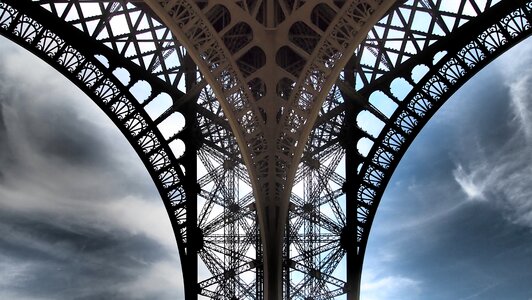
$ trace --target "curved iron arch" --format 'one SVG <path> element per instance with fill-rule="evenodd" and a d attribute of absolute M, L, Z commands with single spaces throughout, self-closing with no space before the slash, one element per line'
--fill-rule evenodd
<path fill-rule="evenodd" d="M 325 104 L 300 167 L 299 180 L 314 173 L 338 185 L 345 181 L 343 191 L 334 190 L 325 195 L 313 195 L 316 201 L 331 201 L 325 197 L 339 197 L 345 192 L 348 206 L 346 220 L 331 221 L 323 216 L 317 217 L 335 236 L 319 236 L 332 243 L 321 248 L 331 248 L 331 264 L 325 266 L 322 272 L 300 258 L 286 256 L 286 272 L 297 270 L 313 280 L 319 280 L 339 287 L 323 297 L 346 293 L 357 298 L 357 287 L 369 230 L 385 187 L 399 161 L 417 134 L 438 108 L 464 83 L 489 62 L 530 34 L 530 21 L 531 1 L 507 1 L 472 20 L 463 27 L 453 30 L 403 63 L 392 64 L 388 61 L 384 70 L 378 66 L 387 59 L 378 59 L 373 67 L 362 66 L 357 58 L 375 48 L 386 53 L 383 46 L 368 38 L 345 70 L 342 78 L 334 88 Z M 200 156 L 193 126 L 187 127 L 177 138 L 187 139 L 187 149 L 183 157 L 176 158 L 156 126 L 125 86 L 112 73 L 114 68 L 121 67 L 143 76 L 130 81 L 148 80 L 154 91 L 149 99 L 155 98 L 157 92 L 165 92 L 172 96 L 175 105 L 168 112 L 179 111 L 185 116 L 188 125 L 194 123 L 197 115 L 207 121 L 199 121 L 202 135 L 219 135 L 209 138 L 203 136 L 200 142 L 229 162 L 227 167 L 246 181 L 245 170 L 231 167 L 232 163 L 241 166 L 242 161 L 222 113 L 214 108 L 186 104 L 196 97 L 203 84 L 199 84 L 186 94 L 179 92 L 179 81 L 168 75 L 177 72 L 164 62 L 179 44 L 167 36 L 158 42 L 157 54 L 138 52 L 130 58 L 125 51 L 116 46 L 121 37 L 110 39 L 108 48 L 102 41 L 64 21 L 58 12 L 47 13 L 36 3 L 18 0 L 3 0 L 0 4 L 0 32 L 10 38 L 46 61 L 72 80 L 106 112 L 125 135 L 146 165 L 162 197 L 172 222 L 179 249 L 184 272 L 194 272 L 195 257 L 203 241 L 192 241 L 188 233 L 196 231 L 195 204 L 198 190 L 192 158 Z M 238 272 L 242 266 L 221 271 L 202 283 L 192 280 L 185 290 L 188 299 L 200 294 L 216 297 L 219 291 L 209 291 L 209 285 L 224 282 L 231 271 Z M 369 110 L 387 124 L 378 137 L 373 137 L 356 126 L 356 116 L 363 109 Z M 370 95 L 378 89 L 399 105 L 391 117 L 385 117 L 368 104 Z M 347 163 L 346 179 L 316 162 L 315 158 L 323 156 L 338 158 L 345 150 Z M 339 281 L 327 270 L 346 252 L 349 267 L 356 276 Z M 291 216 L 296 224 L 298 217 L 309 223 L 314 222 L 307 211 L 309 202 L 294 195 Z M 389 88 L 393 80 L 400 75 L 413 86 L 412 92 L 403 100 L 397 99 Z M 411 72 L 419 63 L 434 67 L 420 82 L 410 79 Z M 358 153 L 356 143 L 361 136 L 373 139 L 375 145 L 365 156 Z M 355 77 L 364 72 L 374 74 L 358 92 L 354 92 Z M 131 121 L 137 115 L 142 118 L 134 123 L 147 130 L 134 131 L 142 134 L 154 131 L 150 137 L 135 135 Z M 100 23 L 105 26 L 105 18 L 113 14 L 113 4 L 126 5 L 125 1 L 104 1 L 109 11 Z M 165 156 L 161 161 L 164 167 L 150 160 L 150 155 L 163 148 Z M 165 188 L 165 177 L 161 177 L 161 170 L 176 172 L 169 178 L 175 183 Z M 217 100 L 204 91 L 201 97 L 205 97 L 204 105 L 213 105 Z M 444 50 L 448 52 L 438 63 L 431 62 L 435 53 Z M 302 285 L 287 285 L 295 295 L 304 296 L 301 292 Z M 260 274 L 258 270 L 253 294 L 260 295 Z M 260 256 L 254 261 L 239 260 L 253 268 L 260 266 Z M 109 68 L 95 58 L 95 54 L 104 55 L 109 61 Z M 202 189 L 210 179 L 205 176 L 197 181 Z M 399 2 L 394 9 L 411 8 L 407 2 Z M 250 199 L 243 197 L 237 205 L 250 205 Z M 131 4 L 142 11 L 146 9 L 139 1 Z M 306 243 L 294 237 L 287 244 Z M 173 207 L 172 196 L 180 199 L 179 204 Z M 340 224 L 346 225 L 346 230 L 337 233 Z M 208 241 L 214 243 L 220 237 L 212 236 Z M 250 210 L 237 216 L 249 217 Z M 60 60 L 64 53 L 72 60 Z M 18 27 L 19 20 L 30 25 Z M 76 69 L 68 63 L 80 62 Z M 161 26 L 154 23 L 147 31 Z M 247 240 L 241 243 L 253 244 L 257 241 Z M 201 253 L 208 256 L 208 250 L 202 248 Z M 330 132 L 330 136 L 323 138 L 323 132 Z M 132 44 L 140 43 L 128 36 Z M 39 42 L 49 48 L 38 48 Z M 429 1 L 413 1 L 419 5 Z M 144 145 L 153 150 L 143 151 Z M 452 37 L 457 44 L 448 43 Z M 202 79 L 194 78 L 192 85 Z M 174 188 L 178 191 L 175 195 L 170 193 Z M 184 166 L 185 173 L 181 172 L 180 164 Z M 83 43 L 91 41 L 90 47 Z M 223 150 L 228 145 L 231 151 Z M 115 110 L 121 104 L 122 110 Z M 348 242 L 354 239 L 356 244 Z"/>
<path fill-rule="evenodd" d="M 0 34 L 29 51 L 53 67 L 92 99 L 120 130 L 137 153 L 152 178 L 170 218 L 181 259 L 187 255 L 186 227 L 188 223 L 186 219 L 186 196 L 195 192 L 192 185 L 186 184 L 195 173 L 187 174 L 187 170 L 184 166 L 190 166 L 185 161 L 195 151 L 192 143 L 181 157 L 176 157 L 168 144 L 173 140 L 191 135 L 186 129 L 169 138 L 165 138 L 157 127 L 161 118 L 152 120 L 141 104 L 129 90 L 133 85 L 141 80 L 148 81 L 153 90 L 147 101 L 152 100 L 162 92 L 170 93 L 177 101 L 188 96 L 181 92 L 167 87 L 154 77 L 135 77 L 138 67 L 113 52 L 57 19 L 50 18 L 42 8 L 20 1 L 0 1 Z M 128 84 L 124 85 L 112 72 L 119 68 L 127 69 L 132 75 Z M 191 123 L 193 118 L 185 105 L 176 110 L 186 116 L 186 121 Z"/>
<path fill-rule="evenodd" d="M 346 126 L 354 138 L 349 144 L 347 151 L 352 155 L 347 155 L 347 183 L 344 189 L 353 209 L 356 213 L 356 232 L 353 227 L 349 233 L 356 236 L 356 262 L 352 264 L 358 268 L 360 274 L 370 230 L 382 196 L 391 177 L 397 166 L 416 136 L 441 106 L 462 86 L 483 68 L 506 51 L 528 37 L 532 32 L 532 1 L 514 1 L 500 4 L 461 27 L 452 34 L 427 47 L 423 54 L 408 61 L 391 72 L 385 74 L 363 88 L 355 95 L 345 97 L 351 101 L 346 103 Z M 384 126 L 377 137 L 373 137 L 364 130 L 356 125 L 356 117 L 362 110 L 368 110 L 384 122 Z M 367 104 L 372 93 L 380 91 L 397 104 L 397 108 L 390 117 L 384 116 L 378 109 Z M 396 78 L 402 78 L 413 88 L 402 100 L 395 95 L 390 86 Z M 374 143 L 366 155 L 358 154 L 356 142 L 361 138 L 370 138 Z M 412 78 L 414 68 L 420 65 L 428 66 L 428 72 L 417 81 Z M 354 96 L 365 100 L 365 105 L 357 105 Z"/>
<path fill-rule="evenodd" d="M 469 24 L 461 29 L 453 38 L 454 44 L 449 46 L 451 41 L 447 40 L 441 41 L 428 51 L 424 59 L 419 59 L 415 63 L 429 65 L 430 70 L 419 82 L 415 83 L 409 78 L 405 76 L 414 85 L 412 90 L 404 100 L 400 100 L 388 91 L 384 92 L 401 104 L 391 117 L 377 139 L 381 143 L 376 143 L 367 156 L 368 160 L 358 172 L 366 185 L 376 187 L 381 185 L 385 187 L 401 158 L 417 135 L 424 126 L 442 105 L 464 84 L 483 68 L 506 51 L 526 38 L 532 33 L 531 17 L 532 1 L 512 9 L 505 9 L 493 10 L 485 16 L 485 20 L 490 22 L 478 22 L 485 26 L 475 28 L 475 24 Z M 443 51 L 448 53 L 435 63 L 431 61 L 437 53 Z M 416 66 L 411 64 L 398 75 L 412 74 L 412 69 Z M 376 175 L 381 170 L 389 170 L 385 175 Z M 375 91 L 374 88 L 361 91 L 362 94 Z M 465 33 L 474 39 L 461 39 Z M 394 157 L 390 160 L 384 159 L 384 157 Z M 382 178 L 380 182 L 372 178 Z"/>
<path fill-rule="evenodd" d="M 96 21 L 104 27 L 115 15 L 142 12 L 149 18 L 142 3 L 122 1 L 103 1 L 105 11 L 102 15 L 66 21 L 67 13 L 52 6 L 44 8 L 53 2 L 45 1 L 22 1 L 2 0 L 0 4 L 0 34 L 15 42 L 42 59 L 72 81 L 96 103 L 111 119 L 129 141 L 145 165 L 159 191 L 170 219 L 178 246 L 185 283 L 185 295 L 187 299 L 196 297 L 202 287 L 197 280 L 197 265 L 198 253 L 204 243 L 202 231 L 198 229 L 197 210 L 197 199 L 201 194 L 206 199 L 217 192 L 206 190 L 210 179 L 207 174 L 197 180 L 196 157 L 202 157 L 199 148 L 205 148 L 201 153 L 216 152 L 218 160 L 230 160 L 239 163 L 238 150 L 223 114 L 216 105 L 217 101 L 197 72 L 196 67 L 186 55 L 166 28 L 156 19 L 150 19 L 148 28 L 139 29 L 141 35 L 146 32 L 154 33 L 152 45 L 156 50 L 143 52 L 140 46 L 143 42 L 126 34 L 128 41 L 137 52 L 132 55 L 117 45 L 124 39 L 124 35 L 117 35 L 101 38 L 97 30 L 106 31 L 98 27 L 91 33 L 84 22 Z M 185 118 L 185 128 L 166 140 L 156 126 L 174 112 L 180 112 Z M 161 92 L 171 96 L 173 104 L 160 116 L 153 121 L 144 110 L 145 105 L 154 100 Z M 147 81 L 152 89 L 151 96 L 140 104 L 128 90 L 140 80 Z M 186 142 L 186 152 L 177 158 L 168 144 L 177 138 Z M 112 72 L 119 68 L 127 70 L 132 78 L 126 86 Z M 59 5 L 71 5 L 74 10 L 83 8 L 83 1 L 58 1 Z M 245 170 L 237 165 L 232 172 L 245 181 L 249 180 Z M 204 285 L 224 275 L 224 269 L 205 281 Z M 181 66 L 172 66 L 173 53 L 178 53 Z M 248 194 L 239 204 L 249 205 L 251 200 Z M 183 80 L 188 93 L 181 92 Z M 204 209 L 207 213 L 213 208 L 206 204 Z M 258 232 L 251 223 L 254 235 L 258 236 Z M 209 225 L 220 226 L 215 219 Z M 225 251 L 222 247 L 215 245 L 217 251 Z M 257 244 L 260 242 L 248 239 L 248 243 Z M 220 202 L 217 196 L 209 202 Z M 212 239 L 216 241 L 219 237 L 213 235 Z M 206 295 L 214 295 L 205 290 Z M 84 65 L 90 66 L 88 72 Z"/>

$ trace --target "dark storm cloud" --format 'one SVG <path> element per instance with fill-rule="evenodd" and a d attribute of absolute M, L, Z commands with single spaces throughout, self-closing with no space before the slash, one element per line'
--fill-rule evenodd
<path fill-rule="evenodd" d="M 102 151 L 103 147 L 100 140 L 94 137 L 94 132 L 90 132 L 91 126 L 87 126 L 86 122 L 76 120 L 77 112 L 73 108 L 60 103 L 55 99 L 50 98 L 57 96 L 44 90 L 39 91 L 18 84 L 0 73 L 0 82 L 2 82 L 2 96 L 0 96 L 0 103 L 3 111 L 10 111 L 7 117 L 2 115 L 2 123 L 13 121 L 24 120 L 23 126 L 18 133 L 25 134 L 24 138 L 31 139 L 36 147 L 36 151 L 67 164 L 73 164 L 80 167 L 93 164 L 105 164 L 107 157 Z M 0 61 L 0 64 L 6 65 L 6 61 Z M 4 132 L 7 125 L 3 124 Z"/>
<path fill-rule="evenodd" d="M 33 142 L 37 147 L 36 151 L 42 152 L 41 154 L 60 163 L 68 164 L 74 167 L 101 167 L 109 163 L 110 156 L 103 153 L 104 145 L 95 136 L 84 122 L 76 121 L 73 122 L 72 117 L 75 113 L 71 109 L 67 109 L 57 106 L 50 107 L 47 106 L 37 109 L 39 113 L 33 118 L 26 116 L 19 116 L 30 121 L 25 123 L 29 134 L 28 138 L 33 139 Z M 34 118 L 37 116 L 42 116 L 39 118 Z"/>
<path fill-rule="evenodd" d="M 78 253 L 84 252 L 95 253 L 106 253 L 117 257 L 107 262 L 113 262 L 125 266 L 129 265 L 131 256 L 123 255 L 125 249 L 130 247 L 135 252 L 130 255 L 137 255 L 147 261 L 152 261 L 164 255 L 163 249 L 154 248 L 147 242 L 150 238 L 141 234 L 131 235 L 123 230 L 116 229 L 112 230 L 103 230 L 90 224 L 69 224 L 65 222 L 52 222 L 44 218 L 40 219 L 30 213 L 26 214 L 15 214 L 11 211 L 0 211 L 0 217 L 4 223 L 1 228 L 2 234 L 1 246 L 5 254 L 9 254 L 13 257 L 18 257 L 22 259 L 47 259 L 51 261 L 62 262 L 67 258 L 63 254 L 67 252 Z M 48 252 L 47 244 L 57 251 Z"/>
<path fill-rule="evenodd" d="M 117 286 L 125 286 L 128 282 L 135 281 L 148 265 L 156 263 L 162 259 L 169 259 L 163 249 L 153 247 L 154 241 L 150 241 L 146 236 L 138 235 L 131 236 L 126 232 L 115 231 L 111 232 L 88 227 L 72 226 L 65 227 L 61 225 L 22 216 L 14 216 L 3 213 L 0 218 L 10 226 L 0 225 L 2 256 L 9 257 L 12 264 L 31 265 L 31 272 L 18 280 L 17 285 L 26 288 L 26 296 L 50 298 L 68 298 L 73 299 L 85 293 L 95 298 L 99 298 L 106 294 L 111 293 L 116 297 L 125 299 L 129 297 L 128 292 L 118 290 Z"/>
<path fill-rule="evenodd" d="M 151 180 L 127 141 L 93 103 L 71 84 L 67 83 L 57 72 L 41 65 L 36 59 L 21 52 L 18 48 L 0 39 L 0 145 L 0 299 L 175 299 L 180 297 L 180 270 L 175 243 L 167 215 Z"/>
<path fill-rule="evenodd" d="M 110 194 L 123 192 L 125 189 L 114 189 L 106 184 L 101 184 L 109 181 L 117 185 L 123 186 L 131 179 L 125 171 L 126 165 L 122 165 L 121 157 L 109 152 L 115 151 L 117 147 L 104 137 L 97 138 L 100 128 L 94 126 L 88 118 L 83 116 L 83 110 L 75 106 L 75 97 L 80 97 L 80 92 L 70 95 L 68 89 L 59 92 L 55 91 L 53 86 L 44 91 L 42 83 L 35 87 L 29 86 L 23 86 L 12 78 L 4 78 L 0 77 L 0 84 L 3 96 L 0 101 L 2 107 L 4 128 L 3 132 L 4 140 L 2 154 L 4 161 L 16 163 L 18 168 L 25 167 L 44 176 L 51 173 L 63 173 L 65 178 L 72 173 L 80 173 L 79 169 L 87 169 L 104 174 L 98 178 L 86 178 L 87 186 L 100 185 L 97 191 Z M 149 188 L 145 181 L 140 181 L 139 185 L 130 186 L 131 190 L 140 187 L 134 192 L 143 192 Z M 124 138 L 116 141 L 122 147 L 128 147 Z M 136 175 L 143 170 L 135 169 Z M 39 168 L 32 168 L 35 164 Z M 14 166 L 13 171 L 18 172 Z M 106 196 L 101 194 L 97 197 Z"/>

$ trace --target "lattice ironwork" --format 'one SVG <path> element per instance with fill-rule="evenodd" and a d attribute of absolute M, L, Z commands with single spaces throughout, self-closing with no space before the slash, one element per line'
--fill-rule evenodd
<path fill-rule="evenodd" d="M 366 35 L 372 25 L 382 16 L 392 3 L 376 0 L 310 3 L 305 1 L 290 17 L 279 22 L 277 16 L 283 14 L 273 6 L 278 1 L 265 1 L 264 10 L 266 18 L 265 25 L 259 22 L 234 2 L 223 1 L 193 2 L 182 0 L 175 1 L 145 0 L 188 50 L 217 97 L 239 146 L 242 157 L 250 175 L 258 220 L 261 230 L 263 249 L 264 290 L 266 298 L 282 298 L 282 255 L 283 233 L 287 220 L 290 195 L 296 170 L 308 136 L 323 100 L 336 79 L 349 55 Z"/>
<path fill-rule="evenodd" d="M 241 299 L 283 298 L 290 299 L 358 299 L 361 268 L 369 232 L 379 201 L 397 164 L 421 128 L 459 87 L 497 56 L 530 35 L 532 3 L 528 0 L 506 1 L 474 0 L 449 1 L 435 0 L 388 1 L 379 12 L 380 1 L 318 1 L 280 0 L 236 1 L 0 0 L 0 32 L 49 63 L 89 95 L 122 131 L 142 159 L 159 190 L 174 229 L 184 273 L 186 298 Z M 268 205 L 270 199 L 284 199 L 285 218 L 269 217 L 276 225 L 266 226 L 265 210 L 283 205 Z M 279 269 L 272 272 L 265 255 L 267 245 L 279 245 L 269 253 L 278 255 Z M 361 38 L 349 27 L 368 32 Z M 280 240 L 264 243 L 270 236 Z"/>

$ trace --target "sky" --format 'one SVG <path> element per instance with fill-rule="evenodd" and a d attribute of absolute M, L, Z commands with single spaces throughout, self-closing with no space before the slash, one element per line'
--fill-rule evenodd
<path fill-rule="evenodd" d="M 436 114 L 422 131 L 406 153 L 393 176 L 380 204 L 371 232 L 364 265 L 362 285 L 362 300 L 389 299 L 524 299 L 532 299 L 532 144 L 532 40 L 528 39 L 492 63 L 459 90 Z"/>
<path fill-rule="evenodd" d="M 57 72 L 9 41 L 0 39 L 0 299 L 182 299 L 180 264 L 169 221 L 159 196 L 146 170 L 126 140 L 95 104 Z M 363 272 L 362 300 L 408 299 L 532 299 L 532 272 L 528 270 L 532 264 L 532 112 L 532 43 L 530 39 L 490 65 L 459 91 L 437 114 L 422 131 L 399 165 L 384 196 L 372 229 Z"/>
<path fill-rule="evenodd" d="M 91 100 L 57 72 L 26 51 L 5 39 L 0 37 L 0 299 L 182 299 L 180 263 L 176 246 L 169 220 L 153 182 L 133 149 L 119 131 Z"/>

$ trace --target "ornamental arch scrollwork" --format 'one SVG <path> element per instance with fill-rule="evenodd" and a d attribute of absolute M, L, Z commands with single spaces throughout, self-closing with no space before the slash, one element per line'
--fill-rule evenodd
<path fill-rule="evenodd" d="M 189 41 L 187 50 L 158 16 L 143 1 L 95 0 L 100 10 L 97 15 L 66 20 L 71 10 L 83 11 L 85 1 L 66 1 L 59 5 L 49 1 L 3 0 L 0 4 L 0 33 L 37 55 L 77 85 L 106 113 L 131 143 L 148 170 L 160 193 L 174 230 L 185 275 L 185 293 L 188 300 L 200 296 L 216 299 L 259 299 L 264 297 L 264 254 L 254 186 L 260 176 L 276 175 L 273 181 L 260 181 L 266 197 L 277 198 L 291 175 L 293 191 L 287 195 L 286 222 L 282 227 L 282 249 L 277 250 L 281 260 L 282 294 L 283 299 L 333 299 L 347 295 L 348 299 L 358 299 L 360 274 L 368 236 L 382 195 L 397 165 L 420 130 L 453 93 L 482 68 L 502 53 L 530 35 L 532 2 L 523 0 L 501 2 L 465 0 L 471 3 L 474 16 L 461 6 L 453 12 L 446 11 L 441 1 L 396 1 L 352 51 L 346 52 L 354 38 L 349 29 L 371 13 L 371 7 L 352 1 L 353 6 L 342 7 L 339 1 L 321 1 L 312 7 L 300 1 L 169 1 L 168 13 Z M 272 50 L 256 40 L 264 36 L 258 25 L 266 27 L 285 26 L 286 42 Z M 428 17 L 428 26 L 422 28 L 404 15 L 418 13 Z M 378 127 L 356 123 L 359 115 L 370 115 L 382 124 Z M 343 58 L 339 78 L 328 78 L 328 72 Z M 264 128 L 273 124 L 281 129 L 275 139 L 265 133 Z M 113 33 L 112 28 L 116 17 L 126 21 L 126 28 Z M 189 55 L 194 52 L 206 64 L 198 68 Z M 166 120 L 183 122 L 167 131 Z M 270 67 L 276 69 L 275 81 L 265 75 Z M 310 121 L 308 140 L 299 138 Z M 408 92 L 397 94 L 397 86 L 408 86 Z M 268 9 L 279 10 L 277 18 L 267 13 Z M 253 174 L 245 165 L 255 161 Z M 313 107 L 319 93 L 324 101 Z M 194 15 L 190 11 L 204 11 L 206 16 Z M 273 156 L 267 152 L 273 148 L 278 150 Z M 264 104 L 272 99 L 278 106 Z M 135 92 L 142 84 L 144 93 Z M 242 145 L 246 145 L 248 154 L 242 152 Z M 331 39 L 320 40 L 325 33 Z M 350 271 L 341 273 L 343 265 Z"/>

